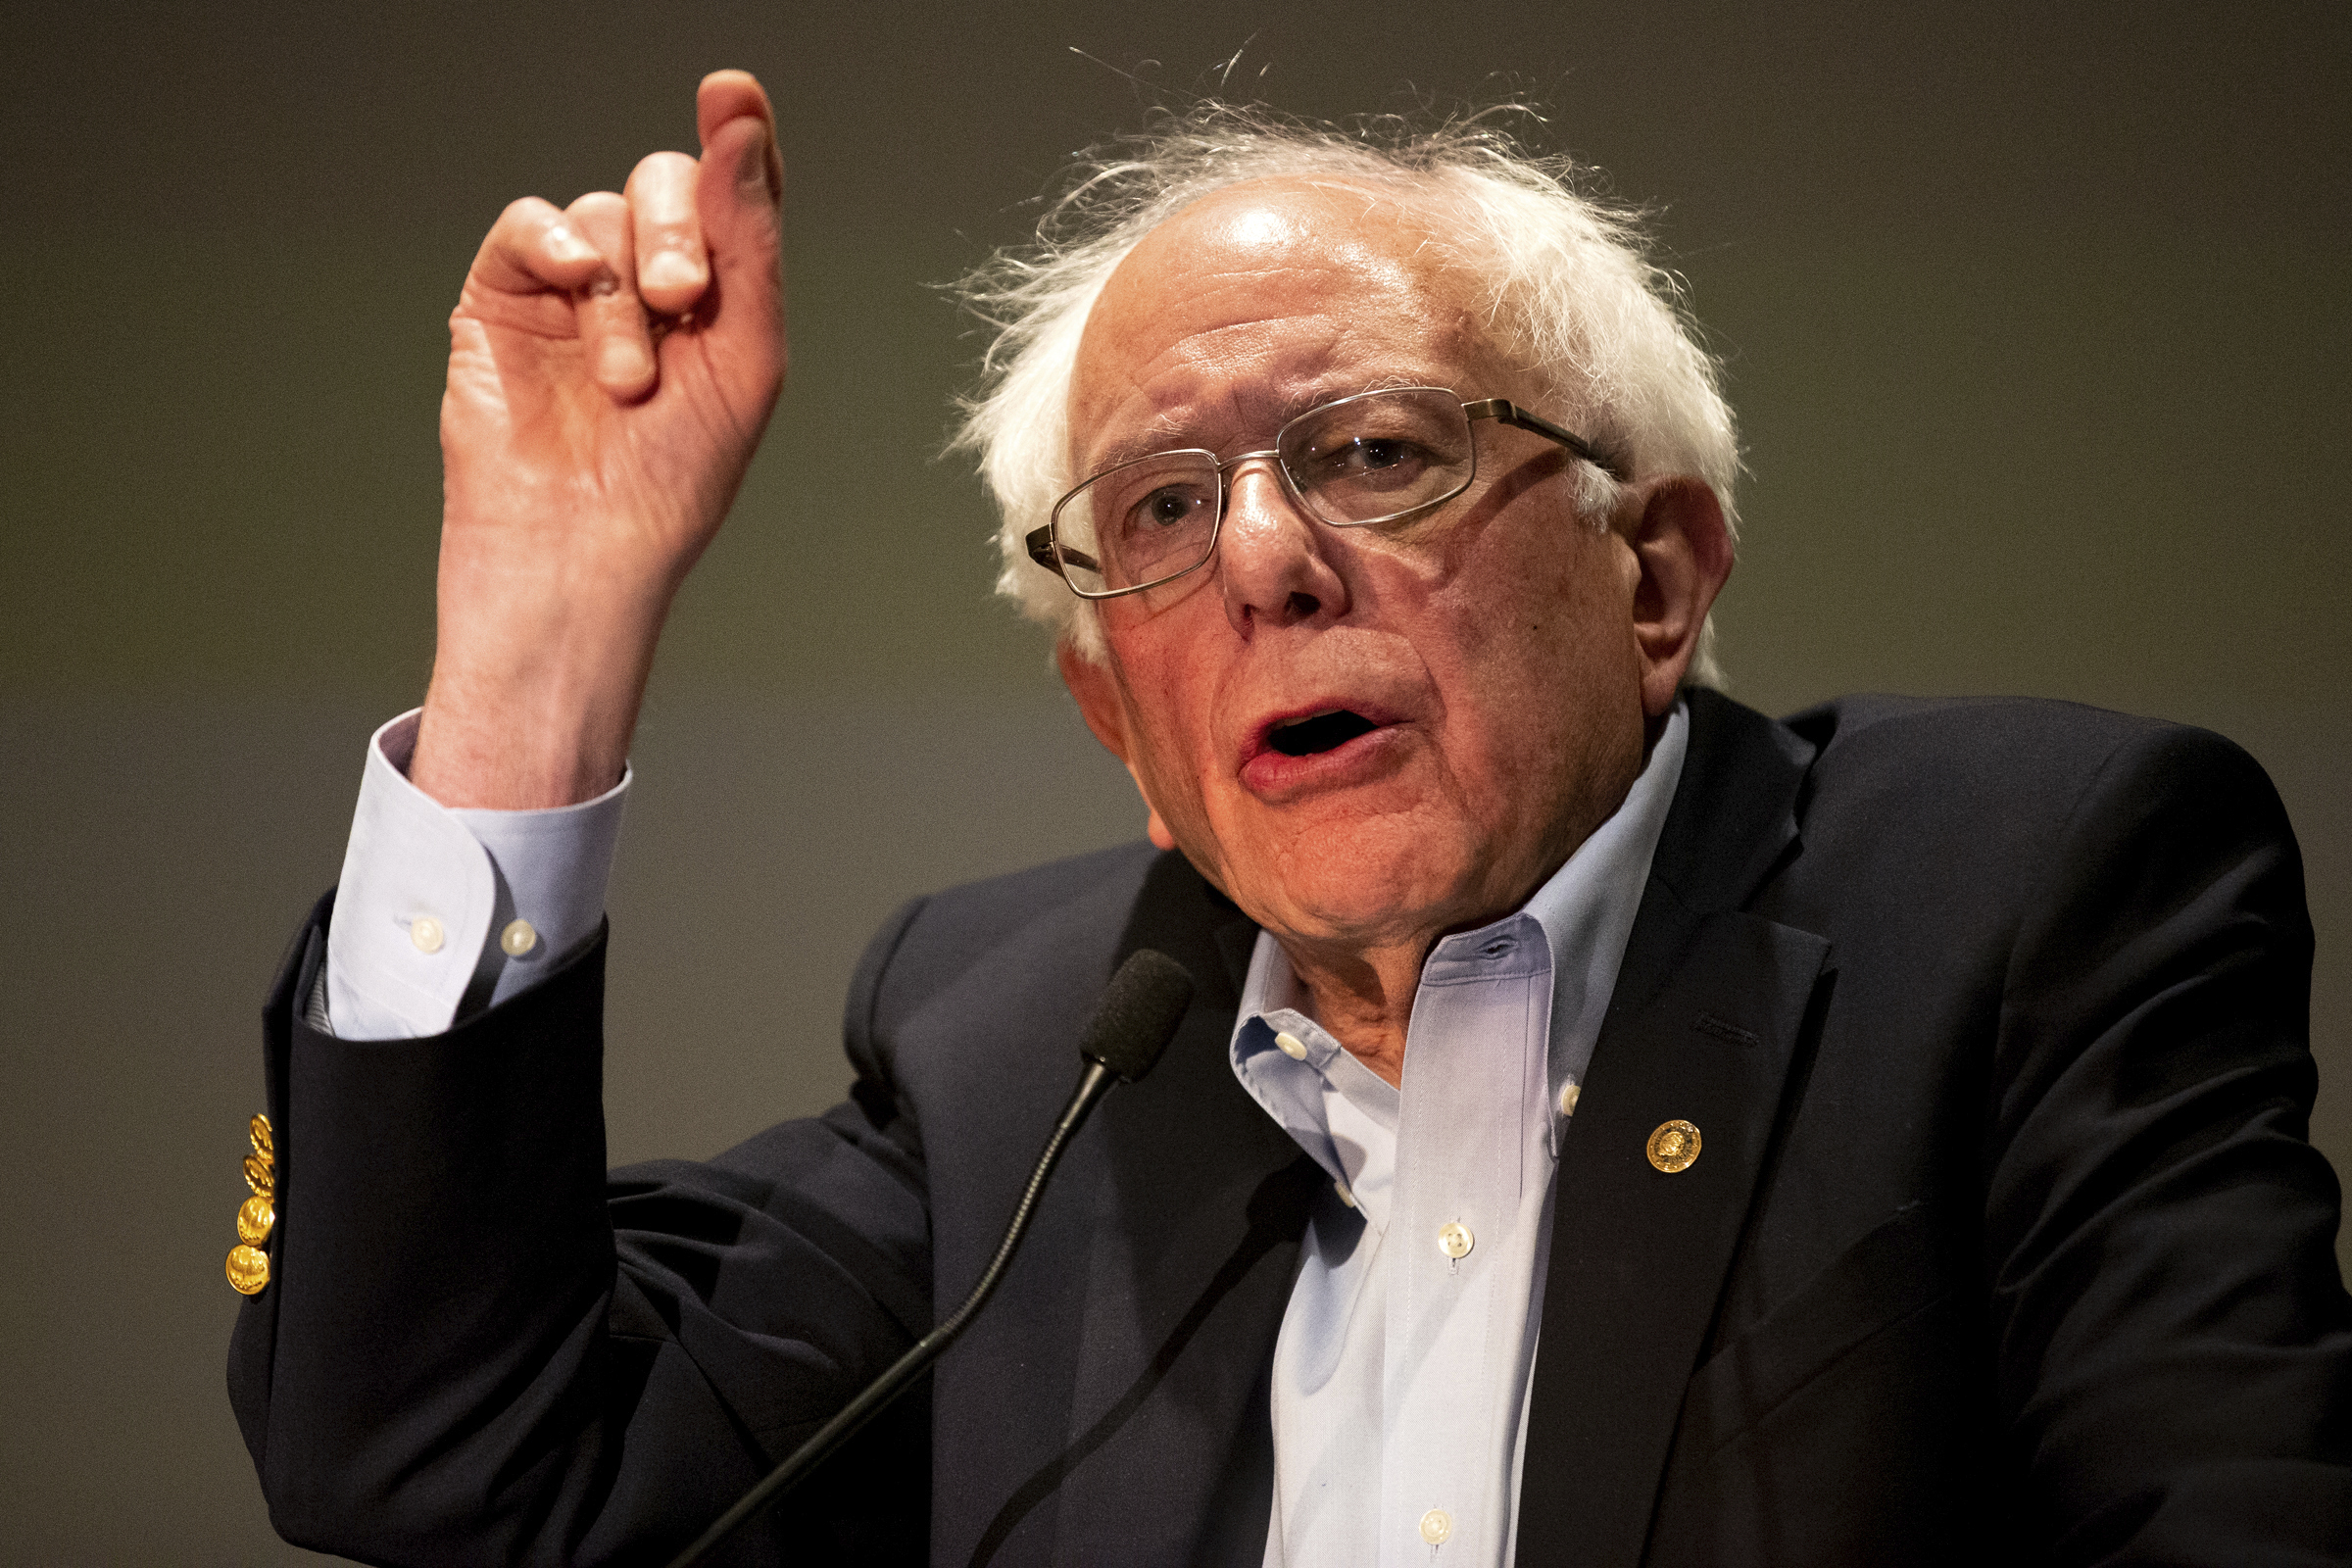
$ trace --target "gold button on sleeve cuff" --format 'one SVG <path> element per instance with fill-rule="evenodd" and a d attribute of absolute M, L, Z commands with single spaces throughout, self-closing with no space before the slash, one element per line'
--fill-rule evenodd
<path fill-rule="evenodd" d="M 268 1254 L 248 1244 L 240 1244 L 230 1250 L 226 1257 L 225 1270 L 228 1282 L 240 1295 L 251 1296 L 259 1294 L 270 1282 L 270 1266 Z"/>
<path fill-rule="evenodd" d="M 229 1283 L 240 1295 L 255 1296 L 268 1286 L 270 1273 L 270 1257 L 261 1249 L 274 1226 L 274 1133 L 266 1115 L 255 1114 L 247 1125 L 252 1152 L 242 1156 L 241 1171 L 252 1194 L 238 1206 L 234 1224 L 239 1240 L 225 1257 L 225 1272 Z"/>

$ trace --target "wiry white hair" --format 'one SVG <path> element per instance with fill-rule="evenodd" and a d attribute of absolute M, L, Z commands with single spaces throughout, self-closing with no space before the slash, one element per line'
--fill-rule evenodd
<path fill-rule="evenodd" d="M 1001 514 L 999 590 L 1091 660 L 1103 650 L 1093 608 L 1027 556 L 1023 541 L 1079 477 L 1070 471 L 1068 395 L 1083 330 L 1108 276 L 1151 230 L 1193 203 L 1229 186 L 1276 177 L 1336 181 L 1412 203 L 1433 214 L 1450 262 L 1478 280 L 1494 345 L 1528 367 L 1552 400 L 1537 411 L 1612 454 L 1633 479 L 1672 473 L 1697 475 L 1713 488 L 1728 523 L 1735 522 L 1734 488 L 1740 466 L 1734 416 L 1719 391 L 1717 367 L 1682 311 L 1680 280 L 1649 259 L 1638 215 L 1590 194 L 1591 171 L 1522 149 L 1489 111 L 1419 130 L 1390 117 L 1344 128 L 1294 122 L 1261 109 L 1209 102 L 1161 117 L 1152 129 L 1098 149 L 1076 168 L 1069 189 L 1049 207 L 1031 246 L 1000 252 L 956 286 L 961 299 L 994 330 L 954 449 L 971 451 Z M 1587 465 L 1578 509 L 1595 521 L 1605 516 L 1615 484 Z M 1689 680 L 1720 685 L 1712 624 L 1703 629 Z"/>

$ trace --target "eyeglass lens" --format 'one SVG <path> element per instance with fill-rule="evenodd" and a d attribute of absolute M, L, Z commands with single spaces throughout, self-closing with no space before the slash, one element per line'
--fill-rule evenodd
<path fill-rule="evenodd" d="M 1415 388 L 1349 398 L 1308 412 L 1282 428 L 1275 449 L 1291 489 L 1312 515 L 1329 525 L 1353 526 L 1398 518 L 1446 500 L 1466 486 L 1474 471 L 1474 450 L 1468 420 L 1450 391 Z M 1219 462 L 1208 452 L 1184 451 L 1148 457 L 1100 473 L 1066 499 L 1055 515 L 1055 537 L 1065 574 L 1081 592 L 1102 593 L 1146 586 L 1186 572 L 1203 562 L 1214 545 L 1224 483 Z"/>

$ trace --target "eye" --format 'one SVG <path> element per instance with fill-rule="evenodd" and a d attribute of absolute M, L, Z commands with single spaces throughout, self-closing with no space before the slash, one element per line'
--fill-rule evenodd
<path fill-rule="evenodd" d="M 1311 456 L 1307 476 L 1316 486 L 1339 485 L 1386 490 L 1414 482 L 1432 466 L 1434 455 L 1421 443 L 1402 436 L 1360 436 Z"/>
<path fill-rule="evenodd" d="M 1337 466 L 1361 470 L 1384 469 L 1396 466 L 1412 459 L 1414 454 L 1406 442 L 1392 438 L 1367 438 L 1355 441 L 1342 452 L 1334 455 Z"/>
<path fill-rule="evenodd" d="M 1197 485 L 1163 485 L 1149 492 L 1129 507 L 1125 514 L 1128 527 L 1135 532 L 1162 531 L 1180 526 L 1200 514 L 1207 502 Z"/>

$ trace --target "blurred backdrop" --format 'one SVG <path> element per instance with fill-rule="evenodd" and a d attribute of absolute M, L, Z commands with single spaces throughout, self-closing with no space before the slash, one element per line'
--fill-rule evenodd
<path fill-rule="evenodd" d="M 2352 1154 L 2352 695 L 2346 692 L 2347 262 L 2352 13 L 2342 6 L 1745 5 L 1494 0 L 1482 5 L 737 4 L 163 8 L 94 1 L 15 15 L 6 53 L 0 531 L 0 973 L 8 1079 L 0 1119 L 22 1196 L 8 1210 L 0 1559 L 41 1563 L 297 1561 L 270 1534 L 221 1391 L 242 1123 L 262 1102 L 256 1012 L 282 942 L 337 867 L 368 731 L 420 696 L 430 652 L 443 322 L 477 238 L 508 198 L 617 185 L 642 151 L 693 146 L 692 86 L 707 68 L 749 66 L 774 93 L 788 170 L 794 374 L 732 521 L 680 599 L 649 700 L 615 891 L 609 1095 L 612 1155 L 701 1154 L 839 1094 L 838 999 L 866 932 L 918 891 L 1138 834 L 1142 812 L 1051 676 L 1042 639 L 990 600 L 989 517 L 965 466 L 936 456 L 979 342 L 935 286 L 1024 234 L 1067 155 L 1172 99 L 1221 91 L 1319 117 L 1526 99 L 1545 107 L 1543 143 L 1596 162 L 1656 222 L 1728 368 L 1749 457 L 1743 558 L 1719 613 L 1735 694 L 1775 712 L 1843 690 L 2038 693 L 2207 724 L 2248 746 L 2277 779 L 2302 835 L 2321 948 L 2313 1016 L 2324 1080 L 2316 1135 L 2341 1167 Z"/>

